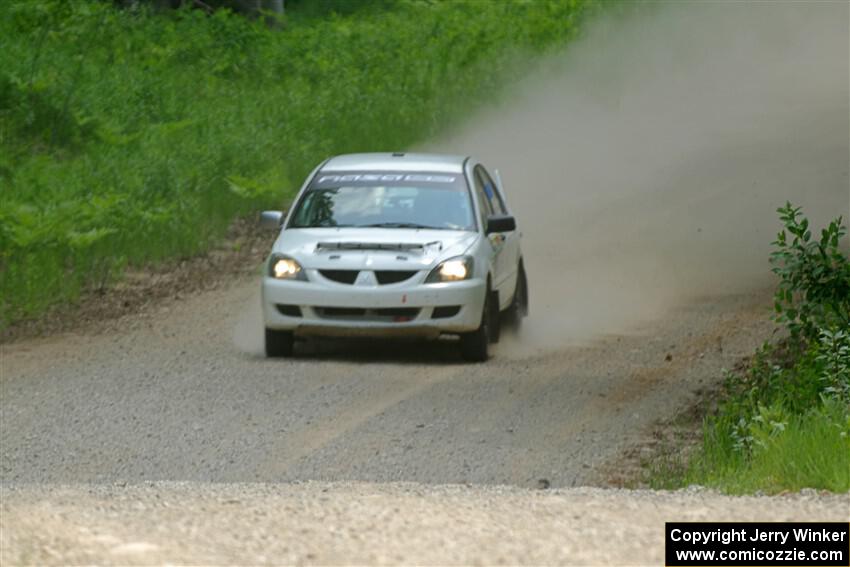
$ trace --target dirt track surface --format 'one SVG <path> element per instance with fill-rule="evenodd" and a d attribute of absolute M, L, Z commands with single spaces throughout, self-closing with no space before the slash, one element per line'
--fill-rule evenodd
<path fill-rule="evenodd" d="M 118 487 L 113 485 L 2 489 L 0 563 L 75 564 L 426 564 L 437 565 L 468 564 L 663 565 L 664 521 L 727 521 L 848 520 L 848 496 L 805 494 L 771 498 L 743 497 L 734 498 L 703 491 L 662 492 L 585 489 L 534 491 L 503 487 L 424 486 L 416 484 L 311 483 L 303 484 L 235 484 L 159 483 Z"/>
<path fill-rule="evenodd" d="M 673 415 L 701 389 L 719 381 L 721 367 L 729 368 L 771 334 L 764 294 L 729 296 L 695 303 L 666 314 L 663 320 L 625 334 L 538 353 L 507 335 L 488 364 L 461 363 L 453 342 L 413 343 L 309 343 L 298 346 L 299 356 L 292 360 L 270 360 L 262 357 L 256 279 L 248 279 L 222 290 L 214 290 L 168 306 L 162 312 L 118 321 L 112 331 L 96 335 L 69 335 L 3 346 L 0 451 L 0 477 L 3 483 L 93 483 L 125 481 L 279 482 L 300 480 L 500 484 L 534 488 L 544 479 L 554 488 L 595 483 L 597 467 L 640 438 L 653 421 Z"/>
<path fill-rule="evenodd" d="M 777 499 L 731 499 L 712 493 L 658 493 L 566 487 L 598 484 L 625 448 L 640 443 L 657 420 L 671 417 L 703 390 L 718 384 L 721 367 L 731 367 L 773 332 L 767 316 L 769 293 L 732 295 L 695 301 L 625 333 L 538 351 L 515 336 L 505 335 L 490 363 L 461 363 L 454 343 L 331 342 L 299 344 L 293 360 L 269 360 L 262 357 L 256 279 L 252 278 L 163 306 L 160 311 L 113 321 L 101 334 L 70 334 L 2 346 L 0 382 L 0 564 L 129 563 L 487 563 L 660 564 L 664 519 L 846 519 L 848 496 L 801 495 Z"/>

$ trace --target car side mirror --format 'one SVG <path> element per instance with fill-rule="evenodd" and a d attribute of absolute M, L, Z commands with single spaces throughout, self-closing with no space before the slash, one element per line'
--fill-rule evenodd
<path fill-rule="evenodd" d="M 260 227 L 267 229 L 279 229 L 284 219 L 285 212 L 281 211 L 262 211 L 260 219 Z"/>
<path fill-rule="evenodd" d="M 488 217 L 486 232 L 487 234 L 507 232 L 516 231 L 516 223 L 515 218 L 511 215 L 493 215 Z"/>

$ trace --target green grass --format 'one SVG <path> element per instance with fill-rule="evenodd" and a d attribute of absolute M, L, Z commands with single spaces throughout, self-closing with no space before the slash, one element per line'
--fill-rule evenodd
<path fill-rule="evenodd" d="M 668 487 L 695 484 L 720 489 L 733 495 L 762 491 L 769 494 L 811 488 L 842 492 L 850 491 L 850 425 L 847 408 L 833 401 L 803 414 L 791 414 L 784 426 L 784 430 L 768 436 L 763 443 L 747 453 L 731 450 L 723 436 L 724 431 L 710 423 L 706 425 L 703 449 L 673 483 L 666 483 Z"/>
<path fill-rule="evenodd" d="M 598 0 L 476 1 L 374 0 L 338 14 L 331 8 L 353 4 L 296 2 L 278 32 L 221 9 L 209 17 L 201 9 L 155 12 L 145 9 L 117 9 L 111 3 L 88 0 L 8 0 L 0 6 L 0 326 L 38 314 L 52 303 L 74 301 L 83 289 L 110 285 L 125 267 L 200 253 L 209 248 L 235 217 L 284 202 L 313 166 L 330 154 L 401 149 L 435 134 L 502 92 L 504 83 L 518 79 L 530 59 L 567 43 L 598 4 Z"/>
<path fill-rule="evenodd" d="M 818 340 L 790 339 L 780 348 L 766 345 L 756 353 L 747 372 L 727 374 L 718 410 L 705 418 L 702 428 L 702 443 L 694 453 L 686 459 L 677 451 L 667 451 L 649 464 L 650 486 L 673 489 L 695 484 L 735 494 L 756 492 L 774 493 L 810 488 L 842 492 L 850 491 L 850 333 L 840 331 L 829 333 L 822 332 Z"/>

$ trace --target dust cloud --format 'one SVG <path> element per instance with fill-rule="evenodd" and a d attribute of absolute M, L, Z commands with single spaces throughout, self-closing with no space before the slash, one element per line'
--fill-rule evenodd
<path fill-rule="evenodd" d="M 501 105 L 487 108 L 445 139 L 434 141 L 422 150 L 473 154 L 501 172 L 509 202 L 520 223 L 531 292 L 531 314 L 520 336 L 522 344 L 536 348 L 583 341 L 601 334 L 623 332 L 640 322 L 664 317 L 674 307 L 699 298 L 769 288 L 773 282 L 768 263 L 770 244 L 780 227 L 774 210 L 788 200 L 802 206 L 816 227 L 849 210 L 848 163 L 850 159 L 849 3 L 843 2 L 708 2 L 650 4 L 641 14 L 604 18 L 562 54 L 542 63 Z"/>

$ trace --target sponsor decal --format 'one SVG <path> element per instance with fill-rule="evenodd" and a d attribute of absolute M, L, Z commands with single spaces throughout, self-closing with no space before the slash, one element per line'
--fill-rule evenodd
<path fill-rule="evenodd" d="M 456 176 L 436 174 L 424 174 L 414 173 L 410 174 L 402 173 L 348 173 L 344 174 L 329 174 L 323 175 L 318 178 L 317 183 L 322 184 L 333 183 L 376 182 L 409 182 L 432 183 L 454 183 L 457 178 Z"/>

